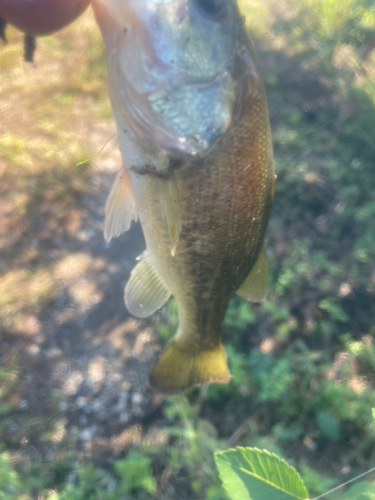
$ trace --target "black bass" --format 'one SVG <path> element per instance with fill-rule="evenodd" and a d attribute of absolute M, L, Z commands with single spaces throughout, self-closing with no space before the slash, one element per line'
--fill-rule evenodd
<path fill-rule="evenodd" d="M 151 374 L 151 384 L 166 394 L 179 392 L 193 385 L 216 382 L 226 383 L 231 379 L 221 338 L 221 327 L 231 295 L 235 292 L 249 300 L 260 301 L 264 298 L 267 281 L 267 266 L 263 246 L 274 197 L 274 172 L 271 136 L 266 98 L 253 48 L 248 38 L 235 0 L 91 0 L 105 42 L 110 95 L 117 126 L 124 166 L 116 178 L 106 205 L 105 238 L 109 240 L 129 228 L 131 221 L 140 217 L 147 248 L 132 272 L 125 290 L 125 302 L 130 312 L 138 317 L 149 317 L 173 295 L 178 307 L 179 327 L 176 335 L 166 346 Z"/>

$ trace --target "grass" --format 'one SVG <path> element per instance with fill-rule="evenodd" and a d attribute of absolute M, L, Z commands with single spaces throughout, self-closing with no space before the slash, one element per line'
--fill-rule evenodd
<path fill-rule="evenodd" d="M 91 178 L 98 165 L 90 160 L 102 145 L 101 138 L 90 138 L 90 123 L 108 123 L 110 108 L 106 90 L 106 77 L 104 60 L 98 31 L 90 14 L 86 13 L 74 27 L 70 27 L 55 36 L 38 39 L 38 48 L 34 65 L 22 63 L 21 35 L 10 27 L 8 35 L 9 43 L 0 51 L 0 69 L 2 76 L 0 87 L 0 108 L 3 119 L 0 125 L 0 154 L 1 192 L 0 212 L 2 216 L 1 243 L 2 259 L 0 267 L 2 271 L 0 304 L 6 328 L 19 330 L 17 323 L 24 323 L 24 316 L 31 313 L 38 315 L 44 302 L 60 288 L 53 274 L 53 259 L 47 250 L 39 244 L 40 240 L 49 236 L 59 237 L 62 228 L 72 235 L 77 233 L 81 224 L 82 210 L 77 210 L 77 201 L 91 189 Z"/>

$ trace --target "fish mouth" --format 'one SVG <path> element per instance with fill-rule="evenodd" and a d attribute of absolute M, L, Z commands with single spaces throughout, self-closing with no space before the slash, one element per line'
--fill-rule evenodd
<path fill-rule="evenodd" d="M 203 157 L 210 151 L 226 131 L 231 123 L 235 101 L 236 86 L 230 73 L 226 70 L 216 73 L 197 74 L 191 71 L 186 71 L 164 61 L 157 53 L 146 27 L 137 14 L 137 10 L 144 7 L 145 2 L 141 0 L 91 0 L 106 46 L 108 71 L 111 101 L 114 109 L 138 138 L 145 139 L 162 149 L 184 155 Z"/>

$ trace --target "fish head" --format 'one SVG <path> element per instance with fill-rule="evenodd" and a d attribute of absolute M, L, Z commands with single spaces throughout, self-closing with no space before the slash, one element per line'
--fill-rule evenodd
<path fill-rule="evenodd" d="M 189 156 L 204 157 L 224 134 L 238 114 L 243 96 L 249 86 L 249 81 L 260 80 L 238 8 L 235 0 L 92 0 L 97 20 L 102 32 L 106 48 L 110 93 L 113 107 L 136 136 L 146 140 L 166 151 Z"/>

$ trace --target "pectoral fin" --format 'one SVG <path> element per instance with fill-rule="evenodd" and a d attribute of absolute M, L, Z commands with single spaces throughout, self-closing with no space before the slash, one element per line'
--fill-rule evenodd
<path fill-rule="evenodd" d="M 160 276 L 157 270 L 150 260 L 147 252 L 142 259 L 132 271 L 128 282 L 125 288 L 125 303 L 129 311 L 135 316 L 141 318 L 145 318 L 151 315 L 165 304 L 171 294 L 166 285 Z"/>
<path fill-rule="evenodd" d="M 126 168 L 122 167 L 116 176 L 110 191 L 105 207 L 104 239 L 108 242 L 114 237 L 118 236 L 129 229 L 132 220 L 137 220 L 137 216 L 131 182 L 129 174 Z"/>
<path fill-rule="evenodd" d="M 165 222 L 169 236 L 171 248 L 171 255 L 174 257 L 181 228 L 181 215 L 180 202 L 178 188 L 174 173 L 171 173 L 169 178 L 167 179 L 162 178 L 158 179 L 159 185 L 159 194 L 162 218 Z"/>
<path fill-rule="evenodd" d="M 261 302 L 265 300 L 267 291 L 268 277 L 268 266 L 266 257 L 264 249 L 262 249 L 255 264 L 254 265 L 249 274 L 236 293 L 240 296 L 250 301 L 255 302 Z"/>

